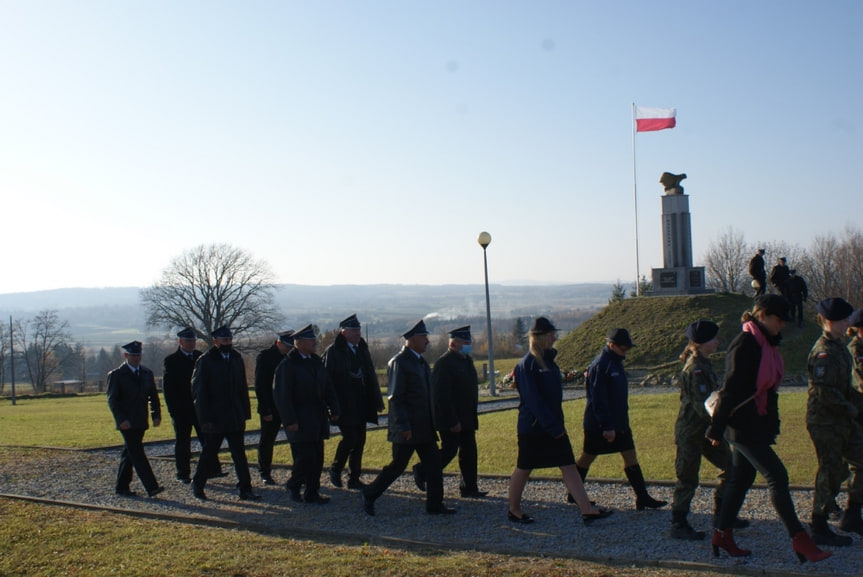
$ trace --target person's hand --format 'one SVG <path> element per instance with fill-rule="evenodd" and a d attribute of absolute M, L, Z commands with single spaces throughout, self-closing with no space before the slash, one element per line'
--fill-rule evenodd
<path fill-rule="evenodd" d="M 710 442 L 711 446 L 716 447 L 720 446 L 720 441 L 707 436 L 704 437 Z"/>
<path fill-rule="evenodd" d="M 450 428 L 450 432 L 455 433 L 459 433 L 463 430 L 462 429 L 460 422 Z"/>
<path fill-rule="evenodd" d="M 330 417 L 330 421 L 333 423 L 337 423 L 339 420 L 339 415 L 333 415 Z"/>
<path fill-rule="evenodd" d="M 292 432 L 296 432 L 299 431 L 299 424 L 297 423 L 292 423 L 294 424 L 286 425 L 285 427 L 286 431 Z"/>
<path fill-rule="evenodd" d="M 264 415 L 262 416 L 262 420 L 266 422 L 272 422 L 273 418 L 274 417 L 270 414 L 271 415 Z"/>
<path fill-rule="evenodd" d="M 404 440 L 409 441 L 412 439 L 412 432 L 411 430 L 401 431 L 401 436 L 402 436 Z"/>
<path fill-rule="evenodd" d="M 615 430 L 607 430 L 602 432 L 603 436 L 609 443 L 613 443 L 616 437 L 616 433 Z"/>
<path fill-rule="evenodd" d="M 161 418 L 153 418 L 153 423 L 154 427 L 159 427 L 161 423 Z"/>
<path fill-rule="evenodd" d="M 131 424 L 129 420 L 125 420 L 119 424 L 119 429 L 122 430 L 127 430 L 131 429 Z"/>

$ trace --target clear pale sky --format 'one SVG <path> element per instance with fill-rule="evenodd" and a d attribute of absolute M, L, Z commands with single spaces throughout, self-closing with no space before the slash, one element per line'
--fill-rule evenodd
<path fill-rule="evenodd" d="M 278 282 L 306 284 L 406 284 L 483 283 L 482 252 L 475 239 L 482 230 L 490 231 L 489 270 L 491 283 L 634 282 L 635 266 L 631 105 L 677 108 L 677 128 L 636 136 L 640 272 L 661 266 L 661 172 L 687 172 L 696 265 L 711 243 L 732 226 L 749 242 L 780 241 L 808 247 L 813 238 L 859 224 L 863 154 L 863 2 L 855 0 L 633 1 L 394 1 L 154 2 L 0 0 L 0 188 L 4 245 L 1 293 L 70 287 L 147 286 L 155 282 L 173 257 L 201 243 L 229 242 L 270 263 Z"/>

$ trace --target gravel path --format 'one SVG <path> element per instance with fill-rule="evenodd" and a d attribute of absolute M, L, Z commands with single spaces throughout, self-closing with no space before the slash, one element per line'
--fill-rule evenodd
<path fill-rule="evenodd" d="M 641 565 L 711 567 L 717 571 L 747 574 L 863 575 L 863 539 L 855 534 L 853 546 L 834 550 L 834 557 L 820 563 L 799 565 L 782 527 L 774 513 L 765 490 L 753 488 L 740 515 L 753 521 L 752 527 L 737 532 L 739 544 L 754 551 L 752 557 L 739 560 L 712 557 L 709 542 L 682 542 L 666 537 L 670 522 L 670 510 L 635 512 L 632 490 L 622 483 L 589 481 L 586 486 L 592 499 L 615 510 L 615 514 L 588 527 L 582 525 L 576 506 L 564 504 L 562 482 L 538 478 L 527 485 L 523 508 L 537 519 L 533 525 L 515 525 L 506 519 L 507 478 L 483 477 L 480 485 L 490 493 L 483 501 L 458 498 L 457 476 L 445 476 L 446 503 L 459 509 L 455 516 L 425 515 L 423 499 L 408 476 L 403 476 L 376 503 L 377 517 L 364 515 L 357 491 L 331 488 L 325 481 L 323 492 L 333 497 L 329 505 L 294 504 L 282 486 L 254 488 L 264 497 L 259 502 L 238 502 L 233 471 L 228 477 L 210 481 L 207 486 L 208 502 L 196 501 L 188 486 L 173 481 L 173 462 L 168 458 L 152 458 L 153 470 L 168 489 L 156 498 L 122 498 L 112 492 L 119 450 L 73 451 L 39 449 L 19 464 L 6 464 L 0 472 L 0 493 L 108 507 L 144 514 L 185 517 L 301 538 L 314 538 L 325 534 L 338 540 L 395 546 L 400 542 L 419 542 L 447 548 L 534 555 L 558 556 Z M 713 489 L 701 488 L 697 494 L 690 519 L 695 528 L 709 531 Z M 801 516 L 809 516 L 812 492 L 804 490 L 792 493 Z M 671 500 L 672 487 L 655 485 L 650 490 L 658 498 Z M 274 476 L 280 484 L 286 479 L 287 469 L 277 469 Z M 141 493 L 140 483 L 135 479 L 132 488 Z M 151 456 L 163 451 L 147 447 Z"/>

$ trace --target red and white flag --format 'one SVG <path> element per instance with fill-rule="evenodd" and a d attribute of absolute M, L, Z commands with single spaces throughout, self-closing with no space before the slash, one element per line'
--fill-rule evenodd
<path fill-rule="evenodd" d="M 636 132 L 655 131 L 672 128 L 676 126 L 676 108 L 657 108 L 641 107 L 635 106 L 636 128 Z"/>

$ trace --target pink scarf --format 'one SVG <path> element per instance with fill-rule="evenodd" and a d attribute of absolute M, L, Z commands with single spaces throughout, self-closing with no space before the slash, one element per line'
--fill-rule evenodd
<path fill-rule="evenodd" d="M 754 398 L 758 414 L 762 416 L 766 415 L 767 395 L 768 390 L 777 390 L 784 376 L 784 363 L 777 347 L 771 346 L 762 332 L 760 327 L 753 321 L 747 321 L 743 326 L 742 330 L 753 335 L 757 342 L 761 347 L 762 354 L 756 382 L 756 392 Z"/>

